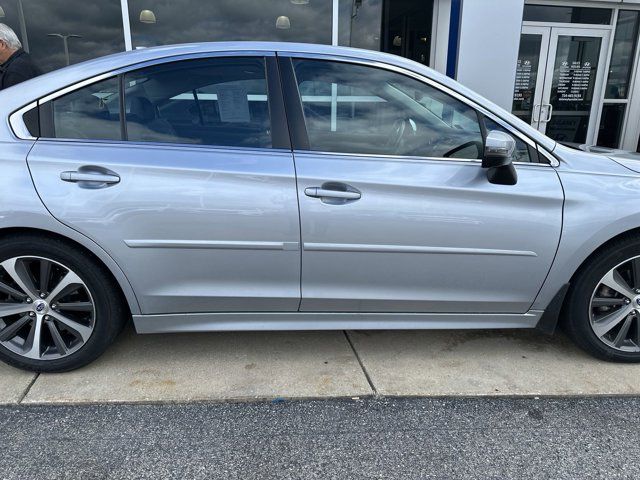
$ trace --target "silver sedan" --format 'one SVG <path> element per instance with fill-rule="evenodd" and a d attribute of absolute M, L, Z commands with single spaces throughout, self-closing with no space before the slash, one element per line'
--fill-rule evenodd
<path fill-rule="evenodd" d="M 277 43 L 218 43 L 155 48 L 106 57 L 51 73 L 0 93 L 0 289 L 0 359 L 18 367 L 38 371 L 67 371 L 97 359 L 131 318 L 138 333 L 249 330 L 535 328 L 552 333 L 559 322 L 582 348 L 603 359 L 640 362 L 640 164 L 632 159 L 613 158 L 565 148 L 461 85 L 419 64 L 387 54 L 334 47 Z"/>

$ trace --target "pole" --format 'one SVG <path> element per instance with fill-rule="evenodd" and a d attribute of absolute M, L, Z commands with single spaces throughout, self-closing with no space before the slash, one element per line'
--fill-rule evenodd
<path fill-rule="evenodd" d="M 18 9 L 19 23 L 21 32 L 23 49 L 28 53 L 30 52 L 29 46 L 26 24 L 23 7 L 22 0 L 18 0 Z"/>
<path fill-rule="evenodd" d="M 64 52 L 65 52 L 66 64 L 68 67 L 70 64 L 70 58 L 68 40 L 69 36 L 63 36 Z"/>
<path fill-rule="evenodd" d="M 68 34 L 52 33 L 47 35 L 50 37 L 54 37 L 61 38 L 63 42 L 66 65 L 70 65 L 69 41 L 70 38 L 82 38 L 82 36 L 74 34 Z"/>

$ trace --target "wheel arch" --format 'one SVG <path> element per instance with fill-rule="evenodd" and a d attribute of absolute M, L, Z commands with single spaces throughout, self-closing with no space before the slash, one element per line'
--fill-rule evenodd
<path fill-rule="evenodd" d="M 590 251 L 590 252 L 573 270 L 570 277 L 556 288 L 550 301 L 545 305 L 543 317 L 541 319 L 536 328 L 544 333 L 553 334 L 562 319 L 567 300 L 575 282 L 575 278 L 603 251 L 610 247 L 614 244 L 629 238 L 640 238 L 640 227 L 635 227 L 619 233 L 602 242 Z"/>
<path fill-rule="evenodd" d="M 595 248 L 580 264 L 575 270 L 571 276 L 568 284 L 572 285 L 575 278 L 588 264 L 604 250 L 610 247 L 611 245 L 628 238 L 640 238 L 640 226 L 620 233 L 610 238 Z"/>
<path fill-rule="evenodd" d="M 128 308 L 131 315 L 136 315 L 141 313 L 138 301 L 131 285 L 125 275 L 112 257 L 93 242 L 75 231 L 68 235 L 44 229 L 31 227 L 6 227 L 0 229 L 0 243 L 5 237 L 16 235 L 29 235 L 52 238 L 68 243 L 80 249 L 101 265 L 107 272 L 118 288 Z"/>

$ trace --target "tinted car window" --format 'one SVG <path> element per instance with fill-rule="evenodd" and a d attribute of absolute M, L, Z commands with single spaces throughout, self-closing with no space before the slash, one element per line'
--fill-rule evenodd
<path fill-rule="evenodd" d="M 58 98 L 52 101 L 53 121 L 54 129 L 53 136 L 57 138 L 75 139 L 120 140 L 121 136 L 119 97 L 119 83 L 117 78 L 112 78 L 107 80 L 88 86 Z"/>
<path fill-rule="evenodd" d="M 126 74 L 125 83 L 126 129 L 129 141 L 176 143 L 245 147 L 271 147 L 271 131 L 264 59 L 258 58 L 217 58 L 211 59 L 183 61 L 155 66 Z"/>
<path fill-rule="evenodd" d="M 516 148 L 513 157 L 513 161 L 518 162 L 530 162 L 532 161 L 529 150 L 527 144 L 515 136 L 510 132 L 494 121 L 486 117 L 484 119 L 486 131 L 497 130 L 508 134 L 512 136 L 516 142 Z"/>
<path fill-rule="evenodd" d="M 420 156 L 477 159 L 482 157 L 483 141 L 477 113 L 465 104 L 438 90 L 410 77 L 376 68 L 346 63 L 312 60 L 295 60 L 294 65 L 311 149 L 332 152 Z"/>

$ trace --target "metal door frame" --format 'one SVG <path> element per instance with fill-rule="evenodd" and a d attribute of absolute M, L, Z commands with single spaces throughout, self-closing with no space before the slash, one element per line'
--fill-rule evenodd
<path fill-rule="evenodd" d="M 538 65 L 532 110 L 531 114 L 532 118 L 531 125 L 536 129 L 540 130 L 539 126 L 542 107 L 543 89 L 545 81 L 549 55 L 548 57 L 551 32 L 551 28 L 535 25 L 523 25 L 521 35 L 539 35 L 542 37 L 541 41 Z"/>
<path fill-rule="evenodd" d="M 586 28 L 569 24 L 561 24 L 547 25 L 536 22 L 524 22 L 521 34 L 542 35 L 539 59 L 538 72 L 534 96 L 531 125 L 542 133 L 546 133 L 546 127 L 552 116 L 550 100 L 559 36 L 584 36 L 602 39 L 594 89 L 587 135 L 584 143 L 589 144 L 595 143 L 602 109 L 602 103 L 608 63 L 612 27 L 608 26 Z"/>
<path fill-rule="evenodd" d="M 584 144 L 591 144 L 595 143 L 602 107 L 602 100 L 607 71 L 607 62 L 611 32 L 611 28 L 584 28 L 578 27 L 552 26 L 550 30 L 550 40 L 548 52 L 546 72 L 543 84 L 542 102 L 547 114 L 544 121 L 540 119 L 539 131 L 546 134 L 546 127 L 552 116 L 550 100 L 558 44 L 560 36 L 578 36 L 598 38 L 602 40 L 600 51 L 591 107 L 589 125 Z"/>

